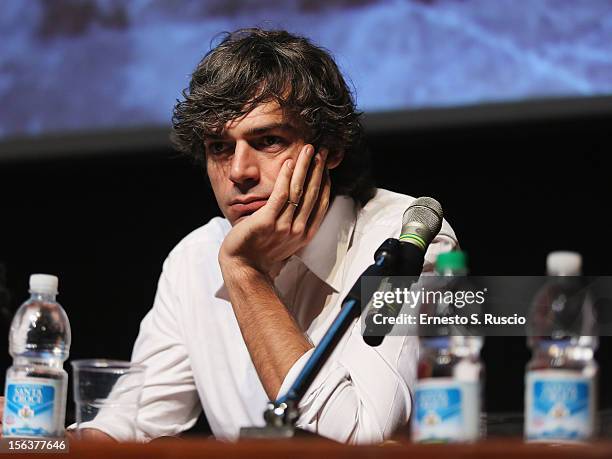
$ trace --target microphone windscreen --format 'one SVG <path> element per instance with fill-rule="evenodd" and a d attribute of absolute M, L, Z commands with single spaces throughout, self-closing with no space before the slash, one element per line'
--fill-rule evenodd
<path fill-rule="evenodd" d="M 442 225 L 443 215 L 442 207 L 438 201 L 430 197 L 419 197 L 404 211 L 402 226 L 402 235 L 399 239 L 408 234 L 417 234 L 423 239 L 426 247 L 440 231 Z"/>

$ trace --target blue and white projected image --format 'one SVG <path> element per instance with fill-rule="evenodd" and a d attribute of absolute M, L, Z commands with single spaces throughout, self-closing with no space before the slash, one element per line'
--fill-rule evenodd
<path fill-rule="evenodd" d="M 44 134 L 131 128 L 147 126 L 169 127 L 172 107 L 189 80 L 189 74 L 221 32 L 252 26 L 285 29 L 311 38 L 315 43 L 330 49 L 354 87 L 359 108 L 367 112 L 460 106 L 553 97 L 612 95 L 612 1 L 606 0 L 257 0 L 234 1 L 220 0 L 41 0 L 37 1 L 3 0 L 0 23 L 0 140 Z"/>

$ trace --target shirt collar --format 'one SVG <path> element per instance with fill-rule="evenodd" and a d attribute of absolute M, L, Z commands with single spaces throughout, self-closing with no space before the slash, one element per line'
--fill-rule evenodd
<path fill-rule="evenodd" d="M 352 198 L 345 196 L 336 196 L 321 225 L 312 240 L 302 249 L 289 259 L 296 258 L 302 262 L 311 272 L 337 292 L 341 291 L 342 283 L 342 270 L 356 221 L 356 205 Z M 215 297 L 229 301 L 229 296 L 224 282 L 215 293 Z"/>
<path fill-rule="evenodd" d="M 299 251 L 295 255 L 311 272 L 337 292 L 341 290 L 342 275 L 341 270 L 355 225 L 356 219 L 355 203 L 349 196 L 336 196 L 319 229 L 309 244 Z"/>

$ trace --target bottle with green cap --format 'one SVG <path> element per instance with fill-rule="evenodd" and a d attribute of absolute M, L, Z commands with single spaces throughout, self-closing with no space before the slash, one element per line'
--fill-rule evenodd
<path fill-rule="evenodd" d="M 441 326 L 427 327 L 426 331 L 421 330 L 419 357 L 411 427 L 411 435 L 414 442 L 470 442 L 478 440 L 481 434 L 481 412 L 483 364 L 480 359 L 480 351 L 483 341 L 481 336 L 462 336 L 461 327 L 446 324 Z M 439 278 L 439 283 L 447 289 L 457 291 L 467 286 L 467 258 L 464 252 L 454 251 L 439 255 L 436 264 L 436 273 Z M 460 317 L 454 304 L 439 302 L 429 314 L 450 319 Z"/>
<path fill-rule="evenodd" d="M 10 353 L 13 358 L 13 365 L 7 370 L 5 389 L 5 402 L 3 418 L 3 437 L 12 437 L 56 438 L 64 436 L 64 426 L 67 392 L 67 374 L 63 367 L 64 361 L 68 358 L 71 339 L 70 325 L 65 311 L 56 300 L 58 281 L 56 276 L 44 274 L 32 274 L 30 278 L 30 298 L 19 307 L 12 321 L 9 338 Z"/>
<path fill-rule="evenodd" d="M 471 290 L 467 277 L 468 273 L 467 260 L 467 253 L 457 250 L 456 251 L 446 252 L 439 255 L 436 261 L 436 274 L 443 277 L 450 277 L 454 278 L 450 288 L 455 291 L 465 290 L 466 292 Z M 466 328 L 454 327 L 449 334 L 452 338 L 452 343 L 455 353 L 462 356 L 471 356 L 477 361 L 485 339 L 479 335 L 474 335 L 467 332 Z M 480 313 L 480 307 L 478 304 L 470 305 L 469 309 L 464 307 L 459 308 L 452 304 L 446 307 L 448 313 L 459 314 L 464 316 L 476 313 Z"/>
<path fill-rule="evenodd" d="M 448 276 L 467 275 L 467 257 L 464 251 L 455 250 L 457 251 L 446 252 L 439 255 L 436 260 L 436 274 L 443 276 Z"/>

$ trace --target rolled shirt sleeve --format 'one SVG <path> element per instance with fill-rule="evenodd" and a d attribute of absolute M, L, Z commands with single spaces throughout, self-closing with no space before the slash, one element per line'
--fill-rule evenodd
<path fill-rule="evenodd" d="M 398 427 L 408 421 L 411 403 L 410 388 L 413 384 L 416 368 L 415 363 L 418 356 L 418 340 L 414 337 L 387 337 L 381 346 L 374 348 L 365 344 L 361 335 L 358 321 L 352 328 L 348 339 L 337 357 L 338 348 L 315 379 L 299 405 L 300 415 L 297 426 L 335 440 L 350 443 L 376 443 L 390 437 Z M 284 381 L 279 394 L 285 394 L 313 351 L 309 351 L 294 364 Z"/>

